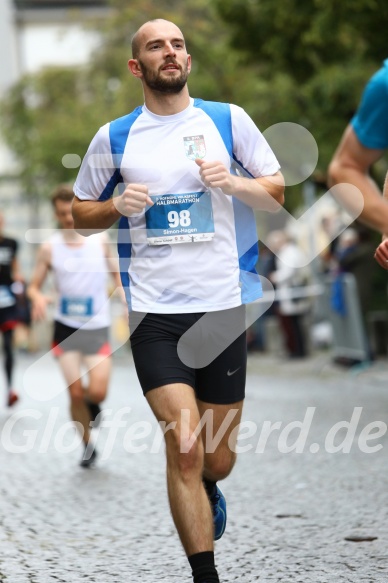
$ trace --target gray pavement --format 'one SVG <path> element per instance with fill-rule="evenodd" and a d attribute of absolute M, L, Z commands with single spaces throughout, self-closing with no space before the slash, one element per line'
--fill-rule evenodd
<path fill-rule="evenodd" d="M 386 430 L 388 407 L 388 361 L 379 361 L 369 368 L 351 371 L 332 366 L 329 354 L 322 353 L 304 361 L 286 361 L 277 356 L 250 355 L 244 420 L 239 445 L 248 450 L 240 453 L 236 467 L 222 487 L 228 502 L 228 525 L 225 535 L 216 545 L 216 559 L 222 583 L 386 582 L 388 578 L 388 478 L 388 438 Z M 0 453 L 0 581 L 10 583 L 80 582 L 127 583 L 189 583 L 191 573 L 172 524 L 166 496 L 164 451 L 158 428 L 141 393 L 129 352 L 124 349 L 116 357 L 103 426 L 95 439 L 100 458 L 94 470 L 83 470 L 78 465 L 82 452 L 69 423 L 66 392 L 55 361 L 41 355 L 19 355 L 15 386 L 21 387 L 22 399 L 12 411 L 0 409 L 1 448 Z M 352 420 L 349 428 L 336 425 Z M 358 537 L 371 540 L 345 540 Z"/>

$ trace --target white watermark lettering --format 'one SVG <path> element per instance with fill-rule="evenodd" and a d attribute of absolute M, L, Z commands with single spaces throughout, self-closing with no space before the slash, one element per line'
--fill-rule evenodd
<path fill-rule="evenodd" d="M 309 452 L 315 454 L 321 451 L 331 454 L 348 454 L 354 446 L 366 454 L 375 454 L 383 448 L 383 444 L 376 441 L 387 435 L 387 424 L 379 420 L 370 422 L 363 427 L 360 422 L 363 407 L 354 407 L 350 420 L 339 420 L 325 432 L 321 433 L 321 444 L 315 442 L 308 445 L 308 437 L 312 432 L 316 438 L 316 431 L 311 432 L 317 407 L 307 407 L 303 419 L 288 422 L 265 420 L 259 425 L 253 421 L 245 419 L 237 423 L 236 419 L 239 409 L 230 409 L 220 424 L 216 423 L 213 410 L 207 410 L 200 419 L 192 418 L 193 412 L 189 409 L 182 409 L 179 420 L 168 423 L 137 419 L 132 421 L 128 417 L 132 410 L 129 406 L 115 411 L 108 409 L 104 410 L 98 427 L 91 426 L 91 434 L 90 449 L 101 447 L 100 460 L 106 460 L 112 455 L 113 449 L 121 445 L 128 454 L 148 453 L 159 454 L 165 449 L 166 436 L 169 431 L 175 432 L 175 440 L 182 454 L 188 454 L 199 440 L 203 440 L 205 454 L 213 454 L 221 447 L 227 447 L 236 454 L 251 452 L 258 454 L 264 453 L 271 439 L 271 447 L 283 454 Z M 4 450 L 11 453 L 25 453 L 35 449 L 39 453 L 47 454 L 51 448 L 59 453 L 66 454 L 75 451 L 82 443 L 84 435 L 82 423 L 70 421 L 60 424 L 59 419 L 59 407 L 52 407 L 45 418 L 40 410 L 30 409 L 14 413 L 6 422 L 1 433 L 1 445 Z"/>

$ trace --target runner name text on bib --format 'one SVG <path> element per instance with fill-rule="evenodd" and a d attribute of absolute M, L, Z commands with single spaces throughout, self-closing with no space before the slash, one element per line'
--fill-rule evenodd
<path fill-rule="evenodd" d="M 215 233 L 211 195 L 210 191 L 193 192 L 184 194 L 165 194 L 161 196 L 150 196 L 155 204 L 147 209 L 145 214 L 147 233 L 147 241 L 149 245 L 156 245 L 203 242 L 212 240 Z"/>

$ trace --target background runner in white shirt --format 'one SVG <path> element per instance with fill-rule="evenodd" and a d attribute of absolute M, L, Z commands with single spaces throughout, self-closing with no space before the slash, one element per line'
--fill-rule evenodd
<path fill-rule="evenodd" d="M 60 230 L 41 246 L 38 252 L 36 267 L 28 291 L 32 304 L 32 319 L 39 320 L 46 318 L 47 305 L 52 301 L 50 297 L 42 293 L 42 286 L 51 270 L 58 297 L 56 302 L 53 345 L 53 353 L 56 357 L 69 389 L 71 417 L 82 430 L 85 451 L 81 461 L 82 467 L 88 467 L 95 461 L 96 453 L 90 441 L 91 424 L 99 422 L 100 404 L 106 397 L 111 368 L 111 349 L 109 341 L 110 316 L 108 290 L 108 272 L 110 272 L 116 287 L 121 286 L 116 264 L 109 254 L 108 239 L 105 234 L 97 234 L 90 238 L 81 237 L 74 229 L 74 223 L 71 210 L 73 191 L 69 185 L 59 185 L 52 194 L 52 202 Z M 82 386 L 83 365 L 88 373 L 88 386 Z"/>

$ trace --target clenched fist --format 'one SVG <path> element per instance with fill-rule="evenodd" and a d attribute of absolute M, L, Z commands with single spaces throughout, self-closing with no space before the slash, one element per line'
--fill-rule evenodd
<path fill-rule="evenodd" d="M 141 213 L 147 205 L 153 206 L 153 202 L 148 194 L 148 190 L 147 186 L 140 184 L 128 184 L 123 193 L 113 199 L 113 203 L 120 214 L 129 217 L 133 215 Z"/>

